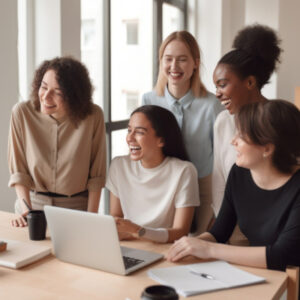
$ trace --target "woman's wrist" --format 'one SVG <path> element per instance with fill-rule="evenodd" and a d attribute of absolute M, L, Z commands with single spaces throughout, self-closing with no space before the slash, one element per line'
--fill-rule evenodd
<path fill-rule="evenodd" d="M 167 242 L 169 238 L 169 234 L 167 229 L 163 228 L 154 228 L 144 227 L 140 227 L 140 229 L 136 234 L 138 238 L 142 238 L 157 242 L 161 243 L 165 243 Z"/>
<path fill-rule="evenodd" d="M 216 243 L 211 242 L 207 242 L 208 244 L 208 254 L 209 258 L 217 258 L 216 255 L 217 249 L 216 249 L 218 244 Z"/>
<path fill-rule="evenodd" d="M 24 215 L 22 214 L 27 214 L 30 210 L 29 208 L 33 209 L 32 208 L 32 207 L 30 199 L 28 200 L 30 201 L 26 200 L 24 199 L 26 198 L 18 198 L 19 206 L 21 210 L 21 214 Z M 26 204 L 27 202 L 27 206 Z"/>
<path fill-rule="evenodd" d="M 132 235 L 133 234 L 137 235 L 142 227 L 134 223 L 133 222 L 129 231 Z"/>

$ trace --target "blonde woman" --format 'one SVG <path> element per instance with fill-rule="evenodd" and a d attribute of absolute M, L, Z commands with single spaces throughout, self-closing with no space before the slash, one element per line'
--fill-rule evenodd
<path fill-rule="evenodd" d="M 211 207 L 211 175 L 213 163 L 213 124 L 218 114 L 223 108 L 215 96 L 207 91 L 200 78 L 200 51 L 196 40 L 188 31 L 178 31 L 171 34 L 164 40 L 160 47 L 159 54 L 159 61 L 160 67 L 157 82 L 154 90 L 143 95 L 143 104 L 151 104 L 163 107 L 171 111 L 176 118 L 183 135 L 184 141 L 188 154 L 198 173 L 200 196 L 200 207 L 196 212 L 195 221 L 196 233 L 200 233 L 206 231 L 213 215 Z"/>

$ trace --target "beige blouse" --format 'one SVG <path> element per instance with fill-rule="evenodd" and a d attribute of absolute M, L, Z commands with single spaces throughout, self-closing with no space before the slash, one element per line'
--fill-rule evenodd
<path fill-rule="evenodd" d="M 85 120 L 81 121 L 76 128 L 67 116 L 60 120 L 56 120 L 50 116 L 39 112 L 34 108 L 32 100 L 15 104 L 13 109 L 10 126 L 8 145 L 8 163 L 11 176 L 8 185 L 11 187 L 16 184 L 20 184 L 25 186 L 32 190 L 43 192 L 47 191 L 60 194 L 71 195 L 81 192 L 87 189 L 90 191 L 99 191 L 105 185 L 106 171 L 106 154 L 105 129 L 103 113 L 100 107 L 94 104 L 92 114 L 88 116 Z"/>

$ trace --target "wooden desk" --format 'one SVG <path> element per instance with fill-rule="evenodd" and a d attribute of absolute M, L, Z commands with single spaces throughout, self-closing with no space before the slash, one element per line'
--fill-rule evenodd
<path fill-rule="evenodd" d="M 145 287 L 157 283 L 146 276 L 147 267 L 128 276 L 121 276 L 62 262 L 58 260 L 52 255 L 21 269 L 16 270 L 0 267 L 0 299 L 36 299 L 40 300 L 67 299 L 73 299 L 88 300 L 92 299 L 119 300 L 124 300 L 128 298 L 131 300 L 139 300 L 142 292 Z M 181 297 L 179 299 L 203 299 L 207 300 L 218 299 L 227 300 L 279 299 L 287 286 L 287 276 L 285 272 L 281 272 L 247 267 L 239 267 L 242 269 L 267 279 L 266 283 L 256 285 L 204 294 L 187 298 Z M 13 214 L 4 212 L 0 212 L 0 238 L 13 239 L 23 241 L 29 241 L 28 232 L 28 228 L 13 228 L 10 224 Z M 121 242 L 127 246 L 150 250 L 162 253 L 166 253 L 170 245 L 161 245 L 149 242 L 135 241 L 137 242 Z M 159 261 L 148 268 L 165 267 L 175 265 L 166 261 Z M 47 240 L 30 242 L 47 245 L 51 245 L 51 241 L 48 237 Z M 191 263 L 198 262 L 191 259 L 185 262 Z"/>

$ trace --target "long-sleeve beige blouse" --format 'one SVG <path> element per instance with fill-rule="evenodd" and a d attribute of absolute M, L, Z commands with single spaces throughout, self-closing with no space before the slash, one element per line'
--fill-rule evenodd
<path fill-rule="evenodd" d="M 67 195 L 72 195 L 83 191 L 87 189 L 90 191 L 99 191 L 105 185 L 106 171 L 106 146 L 105 129 L 103 113 L 100 107 L 94 104 L 93 107 L 93 112 L 76 127 L 72 121 L 67 117 L 57 120 L 48 115 L 43 114 L 35 109 L 32 101 L 16 103 L 13 109 L 10 126 L 8 145 L 8 162 L 10 173 L 9 187 L 20 184 L 39 192 L 50 192 Z"/>

